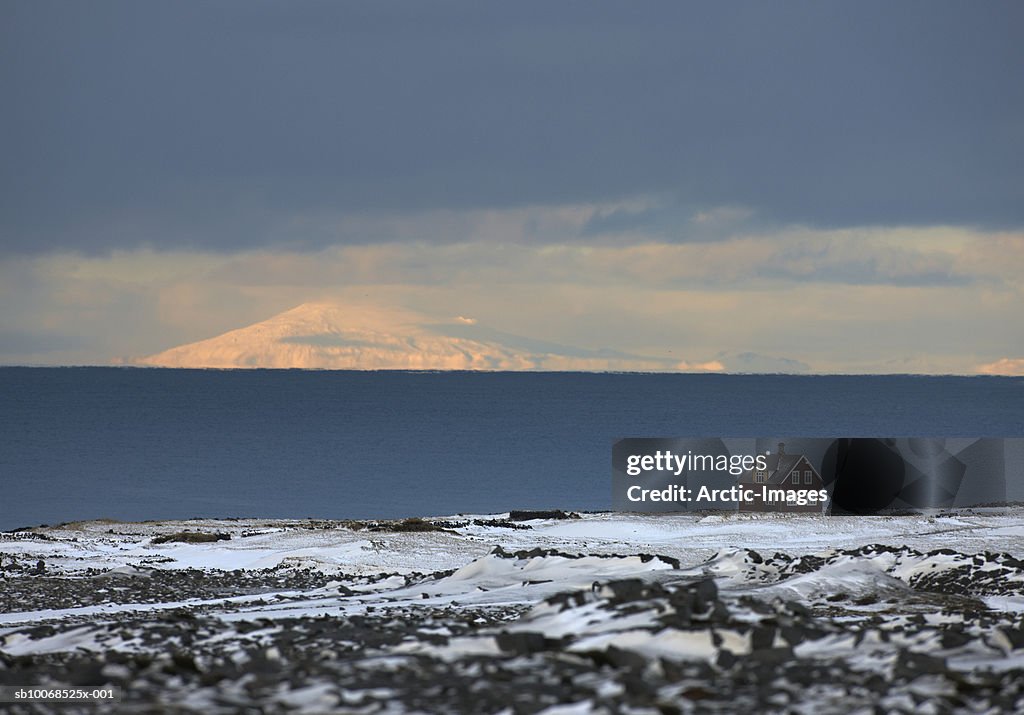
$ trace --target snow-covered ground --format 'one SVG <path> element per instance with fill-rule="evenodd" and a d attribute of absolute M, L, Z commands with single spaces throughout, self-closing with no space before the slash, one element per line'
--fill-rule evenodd
<path fill-rule="evenodd" d="M 823 517 L 777 514 L 667 514 L 579 513 L 579 518 L 517 521 L 528 529 L 474 524 L 473 521 L 501 523 L 509 514 L 432 517 L 427 521 L 458 525 L 441 531 L 417 532 L 368 531 L 349 528 L 353 523 L 312 520 L 212 519 L 134 523 L 100 521 L 82 522 L 24 532 L 0 533 L 0 551 L 24 559 L 44 559 L 48 566 L 64 572 L 132 566 L 165 568 L 264 569 L 283 565 L 318 569 L 326 573 L 400 573 L 434 571 L 460 567 L 500 546 L 506 550 L 540 548 L 601 554 L 655 552 L 691 563 L 701 562 L 724 548 L 745 548 L 796 554 L 875 543 L 901 545 L 923 551 L 952 545 L 960 552 L 1002 551 L 1024 557 L 1024 510 L 995 508 L 905 516 L 843 516 Z M 153 543 L 153 537 L 187 531 L 228 534 L 232 539 L 203 544 Z"/>
<path fill-rule="evenodd" d="M 969 709 L 1010 712 L 1024 704 L 1024 509 L 1008 508 L 883 517 L 820 517 L 724 513 L 708 515 L 580 514 L 567 518 L 509 521 L 509 515 L 460 515 L 403 522 L 368 523 L 255 519 L 136 523 L 86 522 L 0 535 L 0 683 L 108 683 L 125 687 L 124 708 L 172 703 L 205 712 L 259 705 L 268 710 L 367 712 L 537 712 L 572 705 L 579 713 L 738 708 L 848 712 L 880 702 L 886 710 Z M 193 543 L 199 533 L 215 541 Z"/>

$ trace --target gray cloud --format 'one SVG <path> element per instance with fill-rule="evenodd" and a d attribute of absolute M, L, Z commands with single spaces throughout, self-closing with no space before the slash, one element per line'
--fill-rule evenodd
<path fill-rule="evenodd" d="M 687 205 L 677 198 L 662 197 L 639 208 L 621 207 L 595 211 L 581 228 L 580 235 L 590 240 L 610 239 L 619 242 L 632 236 L 674 242 L 700 243 L 727 239 L 743 233 L 760 232 L 779 227 L 743 208 L 725 206 L 710 208 Z"/>
<path fill-rule="evenodd" d="M 717 357 L 729 370 L 794 372 L 802 366 L 764 361 L 785 357 L 827 372 L 897 370 L 889 360 L 906 359 L 900 371 L 971 372 L 979 365 L 1022 353 L 1018 314 L 1022 299 L 1020 238 L 941 229 L 908 229 L 900 234 L 778 237 L 696 244 L 649 244 L 630 246 L 502 246 L 499 259 L 481 243 L 439 246 L 412 244 L 335 248 L 317 253 L 254 252 L 245 256 L 136 252 L 120 252 L 108 257 L 45 256 L 0 263 L 0 301 L 5 306 L 0 343 L 12 346 L 0 356 L 0 364 L 83 364 L 137 357 L 253 323 L 304 302 L 330 300 L 353 304 L 407 307 L 428 314 L 436 323 L 454 322 L 469 335 L 531 336 L 530 349 L 542 350 L 546 344 L 576 345 L 595 355 L 606 349 L 664 360 L 709 360 Z M 957 270 L 975 279 L 965 285 L 911 286 L 888 275 L 883 282 L 849 284 L 817 279 L 851 250 L 876 257 L 879 267 L 916 262 L 922 271 L 946 257 L 901 250 L 897 261 L 890 256 L 892 242 L 921 246 L 942 245 L 957 258 Z M 755 274 L 790 242 L 824 243 L 843 250 L 811 256 L 809 278 L 772 280 Z M 42 353 L 21 351 L 52 347 L 32 336 L 76 340 L 74 347 Z"/>
<path fill-rule="evenodd" d="M 949 240 L 949 231 L 921 229 L 890 236 L 871 231 L 813 232 L 802 229 L 706 243 L 653 241 L 637 245 L 528 245 L 512 243 L 492 246 L 482 242 L 451 243 L 441 246 L 424 243 L 395 243 L 334 249 L 315 254 L 281 254 L 259 253 L 230 257 L 213 267 L 202 280 L 239 286 L 329 286 L 386 283 L 411 286 L 434 286 L 463 283 L 497 284 L 509 283 L 617 285 L 680 290 L 697 287 L 722 291 L 777 290 L 803 284 L 832 284 L 858 286 L 955 287 L 982 285 L 988 289 L 1001 289 L 1016 283 L 1019 259 L 1015 261 L 989 234 L 960 231 L 955 239 L 964 245 L 940 250 L 926 247 L 929 241 Z M 514 221 L 498 218 L 491 222 L 515 236 L 521 233 Z"/>
<path fill-rule="evenodd" d="M 831 246 L 821 246 L 819 250 L 811 250 L 810 242 L 804 242 L 796 249 L 784 248 L 753 270 L 759 278 L 777 281 L 791 280 L 856 285 L 941 286 L 964 286 L 989 277 L 969 274 L 958 270 L 953 255 L 932 252 L 907 250 L 899 247 L 875 247 L 859 245 L 857 239 L 852 239 L 853 245 L 838 251 L 834 240 Z"/>
<path fill-rule="evenodd" d="M 10 330 L 0 330 L 0 355 L 8 356 L 42 354 L 67 351 L 85 346 L 85 342 L 80 338 L 63 334 L 45 332 Z"/>
<path fill-rule="evenodd" d="M 1012 69 L 1024 65 L 1023 7 L 1013 1 L 975 6 L 949 2 L 680 4 L 405 2 L 346 3 L 234 1 L 215 3 L 61 2 L 14 0 L 0 9 L 0 151 L 0 251 L 10 254 L 72 249 L 87 252 L 142 245 L 227 251 L 262 246 L 309 249 L 340 242 L 375 242 L 375 236 L 333 231 L 331 217 L 363 212 L 397 216 L 433 209 L 453 210 L 594 202 L 639 195 L 669 195 L 696 211 L 722 206 L 747 206 L 761 221 L 816 226 L 943 224 L 1020 227 L 1024 222 L 1024 85 Z M 660 230 L 671 214 L 619 216 Z"/>

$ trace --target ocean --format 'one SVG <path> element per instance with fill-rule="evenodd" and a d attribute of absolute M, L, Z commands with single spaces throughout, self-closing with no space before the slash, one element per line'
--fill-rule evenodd
<path fill-rule="evenodd" d="M 382 518 L 554 508 L 592 510 L 609 509 L 611 444 L 621 437 L 694 436 L 1024 436 L 1024 379 L 991 377 L 729 375 L 700 374 L 396 372 L 0 367 L 0 529 L 99 518 L 142 520 L 201 517 L 332 518 Z M 1007 498 L 1024 500 L 1024 483 L 1010 482 Z"/>

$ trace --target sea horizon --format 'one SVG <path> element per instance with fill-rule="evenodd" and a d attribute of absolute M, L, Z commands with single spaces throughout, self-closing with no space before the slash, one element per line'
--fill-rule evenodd
<path fill-rule="evenodd" d="M 10 368 L 33 369 L 63 369 L 96 368 L 181 371 L 203 371 L 244 372 L 263 371 L 286 372 L 302 371 L 311 372 L 389 373 L 430 374 L 436 373 L 531 374 L 568 374 L 655 375 L 721 376 L 774 376 L 797 377 L 918 377 L 989 378 L 1011 380 L 1024 380 L 1024 375 L 1005 375 L 978 373 L 966 373 L 878 372 L 785 372 L 731 371 L 635 370 L 566 370 L 532 369 L 517 370 L 501 369 L 458 369 L 436 368 L 413 369 L 407 368 L 367 368 L 293 367 L 240 366 L 222 367 L 184 367 L 151 365 L 84 363 L 75 364 L 0 364 L 0 369 Z"/>
<path fill-rule="evenodd" d="M 124 368 L 113 366 L 61 367 L 0 366 L 0 440 L 6 495 L 0 514 L 0 528 L 107 517 L 128 520 L 253 515 L 268 517 L 386 518 L 523 509 L 610 509 L 610 454 L 613 441 L 628 437 L 1021 437 L 1020 379 L 992 376 L 823 375 L 601 372 Z M 1024 483 L 1008 483 L 1006 499 L 1024 499 Z"/>

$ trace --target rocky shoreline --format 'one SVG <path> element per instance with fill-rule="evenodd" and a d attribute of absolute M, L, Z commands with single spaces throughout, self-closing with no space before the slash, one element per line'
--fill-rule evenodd
<path fill-rule="evenodd" d="M 728 547 L 692 564 L 680 556 L 606 549 L 588 552 L 554 548 L 552 521 L 537 520 L 532 530 L 515 530 L 516 543 L 496 544 L 457 568 L 342 571 L 304 567 L 287 558 L 269 568 L 178 568 L 134 562 L 98 569 L 96 556 L 70 558 L 85 537 L 55 558 L 64 533 L 0 543 L 0 685 L 118 686 L 124 697 L 115 705 L 6 704 L 10 712 L 157 712 L 531 713 L 834 712 L 1016 712 L 1024 709 L 1024 561 L 1003 551 L 964 552 L 946 547 L 927 550 L 882 544 L 800 553 Z M 195 548 L 218 560 L 228 544 L 213 542 L 177 546 L 165 556 L 183 562 Z M 455 527 L 457 538 L 474 539 L 485 526 Z M 422 533 L 401 535 L 408 547 L 427 543 Z M 49 554 L 52 565 L 38 569 L 35 557 Z"/>

